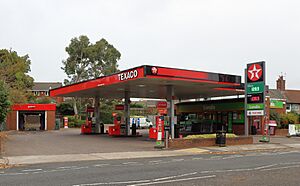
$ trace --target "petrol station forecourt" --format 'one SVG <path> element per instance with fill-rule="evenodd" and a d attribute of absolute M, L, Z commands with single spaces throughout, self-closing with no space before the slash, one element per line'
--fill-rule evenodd
<path fill-rule="evenodd" d="M 166 99 L 168 104 L 167 111 L 168 109 L 167 115 L 170 119 L 170 130 L 171 138 L 174 139 L 174 124 L 176 124 L 174 112 L 174 100 L 198 99 L 203 98 L 207 99 L 215 97 L 235 96 L 244 94 L 244 88 L 241 82 L 241 76 L 219 73 L 215 73 L 191 70 L 173 68 L 156 66 L 143 65 L 109 75 L 97 78 L 50 90 L 50 96 L 57 97 L 76 97 L 95 98 L 95 103 L 94 107 L 95 111 L 96 126 L 99 126 L 101 120 L 99 112 L 99 98 L 114 99 L 124 99 L 124 114 L 125 136 L 130 136 L 130 98 Z"/>

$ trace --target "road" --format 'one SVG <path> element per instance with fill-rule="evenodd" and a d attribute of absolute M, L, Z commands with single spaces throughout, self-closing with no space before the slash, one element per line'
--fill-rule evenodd
<path fill-rule="evenodd" d="M 0 186 L 11 185 L 49 186 L 55 185 L 78 186 L 113 185 L 128 185 L 132 186 L 155 185 L 247 185 L 300 185 L 299 173 L 300 163 L 300 150 L 293 151 L 253 152 L 249 152 L 241 154 L 206 154 L 191 156 L 187 156 L 160 158 L 154 158 L 96 161 L 42 164 L 15 167 L 8 169 L 0 169 Z"/>

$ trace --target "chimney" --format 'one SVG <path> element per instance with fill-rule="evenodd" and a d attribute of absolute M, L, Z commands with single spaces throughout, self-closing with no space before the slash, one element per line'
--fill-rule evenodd
<path fill-rule="evenodd" d="M 285 80 L 284 80 L 282 75 L 278 77 L 280 78 L 277 79 L 277 90 L 284 91 L 285 91 Z"/>

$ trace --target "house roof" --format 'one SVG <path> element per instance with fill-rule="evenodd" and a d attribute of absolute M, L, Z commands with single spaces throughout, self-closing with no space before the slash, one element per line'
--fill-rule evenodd
<path fill-rule="evenodd" d="M 34 85 L 32 89 L 34 91 L 48 91 L 48 90 L 57 88 L 62 87 L 62 83 L 58 82 L 34 82 Z"/>
<path fill-rule="evenodd" d="M 282 94 L 280 90 L 276 89 L 269 89 L 268 93 L 268 97 L 269 95 L 271 100 L 272 99 L 285 100 L 286 99 L 284 95 Z"/>
<path fill-rule="evenodd" d="M 286 90 L 282 92 L 285 97 L 286 97 L 287 101 L 287 103 L 299 103 L 300 105 L 300 90 Z"/>

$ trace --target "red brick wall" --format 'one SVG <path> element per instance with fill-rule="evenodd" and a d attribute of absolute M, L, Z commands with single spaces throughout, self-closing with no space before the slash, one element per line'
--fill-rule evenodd
<path fill-rule="evenodd" d="M 216 143 L 216 139 L 214 138 L 204 138 L 202 139 L 173 139 L 169 141 L 169 148 L 175 149 L 188 148 L 200 147 L 211 146 L 216 146 L 215 141 Z M 251 136 L 246 137 L 242 136 L 243 137 L 231 138 L 226 138 L 226 145 L 236 145 L 253 144 L 253 137 Z"/>
<path fill-rule="evenodd" d="M 234 125 L 232 126 L 233 130 L 233 133 L 239 135 L 244 135 L 244 129 L 245 131 L 244 127 L 244 123 L 243 125 Z"/>
<path fill-rule="evenodd" d="M 6 121 L 7 125 L 7 130 L 16 130 L 17 120 L 17 111 L 12 111 L 8 113 L 7 118 L 7 123 Z"/>
<path fill-rule="evenodd" d="M 54 130 L 55 128 L 55 111 L 47 111 L 47 130 Z"/>
<path fill-rule="evenodd" d="M 275 129 L 275 135 L 282 136 L 287 136 L 288 134 L 288 129 Z"/>

